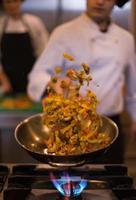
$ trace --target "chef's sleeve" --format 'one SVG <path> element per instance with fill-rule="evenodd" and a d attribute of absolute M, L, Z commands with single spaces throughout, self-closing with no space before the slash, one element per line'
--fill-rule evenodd
<path fill-rule="evenodd" d="M 47 45 L 45 49 L 37 61 L 29 75 L 28 80 L 28 94 L 32 100 L 33 99 L 35 101 L 40 101 L 46 89 L 47 85 L 50 80 L 51 76 L 55 75 L 54 74 L 54 68 L 57 66 L 63 66 L 64 62 L 63 53 L 67 51 L 66 49 L 66 45 L 63 40 L 62 38 L 63 38 L 59 29 L 58 29 L 53 32 Z"/>

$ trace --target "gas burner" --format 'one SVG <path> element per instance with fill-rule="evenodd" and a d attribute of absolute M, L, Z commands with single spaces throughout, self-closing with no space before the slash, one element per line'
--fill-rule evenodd
<path fill-rule="evenodd" d="M 67 198 L 67 197 L 60 196 L 60 194 L 56 193 L 52 193 L 48 194 L 48 193 L 42 195 L 38 195 L 37 197 L 37 193 L 34 195 L 35 192 L 27 197 L 25 200 L 118 200 L 115 195 L 114 195 L 112 191 L 108 190 L 92 190 L 94 191 L 89 191 L 85 193 L 83 193 L 79 196 L 75 198 L 71 197 Z"/>
<path fill-rule="evenodd" d="M 87 165 L 80 167 L 75 167 L 68 170 L 65 169 L 52 167 L 48 165 L 41 165 L 39 169 L 36 164 L 25 164 L 23 165 L 8 165 L 10 169 L 11 173 L 7 176 L 7 170 L 1 177 L 7 177 L 6 179 L 2 178 L 3 184 L 2 194 L 3 198 L 1 200 L 37 200 L 123 200 L 127 200 L 136 199 L 136 191 L 133 184 L 133 178 L 128 175 L 128 171 L 126 166 L 122 165 Z"/>
<path fill-rule="evenodd" d="M 67 172 L 63 172 L 63 176 L 62 174 L 60 178 L 55 177 L 55 176 L 51 171 L 50 176 L 51 180 L 54 185 L 54 186 L 66 200 L 69 199 L 73 200 L 75 199 L 79 199 L 78 197 L 80 196 L 82 192 L 85 188 L 87 186 L 88 180 L 81 176 L 76 176 L 72 175 Z"/>
<path fill-rule="evenodd" d="M 61 196 L 55 200 L 84 200 L 81 195 L 77 195 L 79 196 L 71 196 L 67 197 L 65 196 Z"/>
<path fill-rule="evenodd" d="M 31 196 L 30 198 L 30 196 L 25 200 L 51 200 L 49 199 L 56 200 L 87 200 L 82 198 L 83 197 L 74 198 L 70 198 L 60 197 L 56 198 L 50 197 L 48 199 L 47 195 L 42 195 L 41 197 L 37 197 Z"/>

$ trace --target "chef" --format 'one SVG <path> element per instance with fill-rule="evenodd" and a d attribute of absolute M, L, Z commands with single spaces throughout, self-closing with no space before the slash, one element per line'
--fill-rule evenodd
<path fill-rule="evenodd" d="M 120 130 L 120 133 L 118 138 L 105 157 L 102 162 L 107 163 L 124 163 L 124 136 L 121 130 L 120 116 L 125 106 L 132 117 L 132 134 L 136 136 L 136 63 L 134 41 L 133 36 L 127 31 L 112 22 L 110 15 L 115 4 L 121 6 L 127 1 L 105 0 L 87 0 L 87 6 L 86 11 L 79 17 L 56 28 L 52 34 L 46 49 L 44 51 L 29 76 L 28 95 L 36 101 L 40 101 L 44 93 L 46 88 L 49 84 L 50 78 L 53 74 L 54 67 L 61 66 L 65 69 L 71 67 L 75 68 L 83 62 L 87 63 L 90 67 L 90 72 L 93 79 L 91 86 L 90 86 L 97 96 L 100 102 L 98 109 L 98 113 L 109 117 L 116 122 Z M 67 62 L 65 58 L 61 55 L 65 52 L 71 55 L 75 58 L 75 62 Z M 57 92 L 61 92 L 59 85 L 49 85 Z M 124 86 L 127 85 L 127 93 L 124 95 Z M 126 75 L 126 80 L 125 77 L 125 71 Z"/>
<path fill-rule="evenodd" d="M 19 93 L 26 92 L 27 80 L 27 76 L 31 69 L 37 58 L 41 53 L 43 49 L 44 49 L 48 39 L 48 33 L 42 21 L 38 17 L 28 14 L 22 14 L 21 9 L 21 5 L 24 0 L 0 0 L 0 6 L 3 7 L 5 15 L 0 17 L 0 88 L 3 93 L 13 92 L 14 93 Z"/>

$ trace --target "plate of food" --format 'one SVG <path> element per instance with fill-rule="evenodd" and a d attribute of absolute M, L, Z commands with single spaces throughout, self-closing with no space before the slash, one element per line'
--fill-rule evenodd
<path fill-rule="evenodd" d="M 42 105 L 38 103 L 33 102 L 27 95 L 23 94 L 11 94 L 9 95 L 4 95 L 4 96 L 0 98 L 0 110 L 3 111 L 22 111 L 37 110 L 41 112 L 42 108 Z"/>

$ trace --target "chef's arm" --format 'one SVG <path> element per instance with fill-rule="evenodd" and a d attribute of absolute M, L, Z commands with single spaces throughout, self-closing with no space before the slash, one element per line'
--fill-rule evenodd
<path fill-rule="evenodd" d="M 12 87 L 9 80 L 7 76 L 4 72 L 2 68 L 2 66 L 0 66 L 0 83 L 1 91 L 2 93 L 6 93 L 12 91 Z"/>
<path fill-rule="evenodd" d="M 45 49 L 37 61 L 33 68 L 28 77 L 29 82 L 28 83 L 28 89 L 27 89 L 29 97 L 35 101 L 41 101 L 41 99 L 45 91 L 48 86 L 48 84 L 50 81 L 51 76 L 54 76 L 54 68 L 57 66 L 64 66 L 64 62 L 63 53 L 67 51 L 68 50 L 64 49 L 64 45 L 62 40 L 61 33 L 60 34 L 57 30 L 53 32 L 47 45 Z"/>

